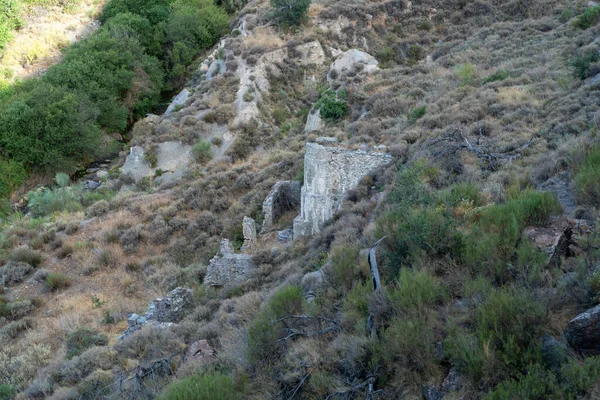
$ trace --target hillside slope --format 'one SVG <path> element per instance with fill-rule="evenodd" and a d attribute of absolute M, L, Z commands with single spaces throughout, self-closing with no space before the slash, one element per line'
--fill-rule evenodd
<path fill-rule="evenodd" d="M 26 215 L 13 213 L 1 227 L 1 272 L 4 288 L 0 303 L 0 389 L 7 397 L 67 399 L 84 398 L 259 399 L 425 398 L 429 399 L 592 399 L 600 397 L 600 354 L 598 329 L 600 292 L 597 209 L 600 204 L 599 86 L 599 7 L 582 2 L 549 0 L 313 2 L 303 25 L 284 28 L 275 23 L 269 3 L 256 0 L 245 5 L 217 45 L 205 57 L 163 115 L 149 115 L 132 126 L 128 147 L 110 167 L 88 169 L 87 183 L 69 184 L 65 174 L 57 175 L 57 185 L 31 194 Z M 173 24 L 171 31 L 183 35 L 190 26 Z M 371 275 L 376 261 L 382 286 Z M 176 60 L 174 45 L 165 59 Z"/>

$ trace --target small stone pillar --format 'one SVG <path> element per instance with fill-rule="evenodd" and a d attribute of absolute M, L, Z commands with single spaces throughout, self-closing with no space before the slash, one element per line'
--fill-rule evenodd
<path fill-rule="evenodd" d="M 242 230 L 243 230 L 244 242 L 241 248 L 241 251 L 245 252 L 252 249 L 256 243 L 257 235 L 256 225 L 255 220 L 249 217 L 244 216 Z"/>

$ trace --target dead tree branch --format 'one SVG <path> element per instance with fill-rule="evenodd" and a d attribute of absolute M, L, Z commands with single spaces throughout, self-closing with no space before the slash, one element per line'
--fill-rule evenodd
<path fill-rule="evenodd" d="M 275 323 L 283 323 L 286 335 L 278 340 L 277 342 L 283 342 L 300 336 L 305 337 L 312 337 L 324 335 L 328 333 L 339 331 L 339 324 L 333 319 L 321 316 L 297 315 L 287 315 L 273 322 Z M 309 324 L 313 325 L 311 331 L 305 324 Z M 328 323 L 328 326 L 323 327 L 324 323 Z M 302 326 L 298 326 L 300 322 L 303 322 Z"/>

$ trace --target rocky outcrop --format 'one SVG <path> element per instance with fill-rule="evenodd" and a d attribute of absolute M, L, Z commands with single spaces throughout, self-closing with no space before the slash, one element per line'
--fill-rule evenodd
<path fill-rule="evenodd" d="M 142 316 L 134 313 L 128 315 L 128 328 L 119 336 L 119 340 L 123 340 L 124 338 L 128 337 L 146 325 L 150 325 L 158 327 L 169 327 L 183 318 L 185 312 L 189 310 L 193 305 L 193 294 L 190 288 L 179 287 L 169 292 L 168 297 L 155 299 L 149 307 L 146 313 Z"/>
<path fill-rule="evenodd" d="M 566 335 L 567 339 L 571 346 L 572 346 L 584 355 L 589 356 L 593 356 L 600 355 L 600 305 L 597 306 L 578 315 L 569 322 Z"/>
<path fill-rule="evenodd" d="M 320 115 L 320 110 L 311 110 L 307 118 L 305 126 L 305 132 L 309 133 L 311 132 L 324 130 L 323 129 L 325 125 Z"/>
<path fill-rule="evenodd" d="M 190 95 L 190 94 L 189 90 L 185 89 L 183 89 L 173 100 L 170 104 L 167 109 L 164 113 L 164 116 L 167 116 L 176 111 L 178 111 L 179 108 L 183 107 L 185 103 L 188 99 Z"/>
<path fill-rule="evenodd" d="M 249 271 L 255 266 L 250 255 L 246 254 L 236 254 L 228 239 L 224 239 L 221 241 L 219 253 L 212 258 L 209 263 L 203 285 L 219 287 L 239 284 L 244 281 Z"/>
<path fill-rule="evenodd" d="M 301 282 L 303 293 L 304 298 L 308 303 L 312 303 L 316 297 L 321 291 L 325 289 L 326 285 L 326 281 L 323 269 L 321 269 L 316 271 L 310 272 L 304 275 Z"/>
<path fill-rule="evenodd" d="M 209 363 L 216 360 L 215 352 L 214 351 L 206 339 L 202 339 L 191 344 L 187 350 L 185 359 L 185 363 L 192 362 L 195 364 L 202 364 Z"/>
<path fill-rule="evenodd" d="M 278 181 L 272 188 L 269 194 L 265 199 L 263 203 L 263 211 L 264 217 L 262 229 L 264 232 L 272 228 L 282 215 L 286 212 L 299 209 L 301 199 L 301 186 L 299 181 Z"/>
<path fill-rule="evenodd" d="M 121 173 L 131 176 L 136 183 L 148 176 L 152 177 L 156 176 L 156 172 L 160 170 L 160 177 L 157 178 L 158 183 L 162 183 L 172 181 L 181 177 L 187 170 L 192 159 L 191 152 L 191 146 L 178 142 L 169 141 L 160 143 L 156 147 L 156 164 L 153 168 L 147 160 L 147 152 L 143 147 L 137 146 L 131 147 L 130 152 L 121 168 Z"/>
<path fill-rule="evenodd" d="M 301 211 L 294 221 L 294 239 L 318 233 L 325 222 L 331 218 L 339 209 L 346 193 L 350 190 L 355 188 L 363 177 L 390 163 L 391 155 L 375 151 L 358 150 L 354 151 L 338 147 L 323 146 L 317 143 L 307 143 L 304 164 L 304 185 L 301 190 Z"/>

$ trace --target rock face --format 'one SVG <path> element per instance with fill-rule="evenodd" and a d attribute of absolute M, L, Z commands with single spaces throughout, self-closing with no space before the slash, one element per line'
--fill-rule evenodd
<path fill-rule="evenodd" d="M 308 132 L 321 131 L 324 127 L 324 123 L 320 115 L 320 110 L 315 110 L 317 111 L 312 111 L 308 114 L 307 121 L 305 125 L 305 132 L 310 133 Z"/>
<path fill-rule="evenodd" d="M 155 176 L 155 172 L 159 169 L 162 173 L 158 179 L 159 183 L 172 181 L 183 176 L 192 158 L 191 153 L 191 146 L 179 142 L 169 141 L 167 142 L 159 143 L 156 148 L 156 167 L 152 168 L 146 159 L 146 152 L 143 147 L 137 146 L 131 147 L 130 152 L 121 168 L 122 173 L 130 176 L 134 179 L 136 183 L 145 177 L 150 176 Z"/>
<path fill-rule="evenodd" d="M 275 184 L 266 198 L 263 203 L 263 207 L 264 219 L 262 228 L 263 232 L 269 230 L 279 219 L 285 212 L 298 209 L 301 201 L 301 186 L 299 181 L 280 181 Z"/>
<path fill-rule="evenodd" d="M 128 315 L 128 328 L 119 337 L 119 341 L 130 336 L 135 332 L 139 330 L 146 325 L 151 325 L 159 327 L 168 327 L 179 321 L 183 318 L 185 312 L 193 306 L 193 293 L 191 289 L 182 287 L 178 287 L 170 292 L 166 298 L 156 298 L 149 307 L 146 313 L 142 316 L 134 313 Z"/>
<path fill-rule="evenodd" d="M 228 239 L 222 239 L 220 246 L 220 250 L 218 254 L 210 260 L 204 281 L 204 285 L 220 287 L 228 285 L 235 285 L 243 282 L 248 272 L 255 266 L 250 255 L 244 254 L 235 254 L 233 248 Z"/>
<path fill-rule="evenodd" d="M 386 165 L 391 162 L 391 155 L 378 152 L 361 150 L 353 151 L 336 147 L 326 147 L 316 143 L 307 143 L 304 164 L 304 185 L 301 190 L 301 211 L 294 221 L 294 238 L 311 235 L 318 233 L 324 223 L 336 213 L 341 205 L 346 192 L 355 188 L 363 177 Z"/>
<path fill-rule="evenodd" d="M 600 355 L 600 305 L 581 313 L 569 322 L 566 337 L 570 344 L 584 355 L 591 356 Z"/>
<path fill-rule="evenodd" d="M 164 113 L 164 116 L 167 116 L 176 111 L 178 107 L 182 107 L 190 96 L 190 92 L 186 89 L 183 89 L 173 100 Z"/>
<path fill-rule="evenodd" d="M 207 340 L 203 339 L 192 343 L 186 352 L 185 362 L 203 363 L 208 363 L 216 360 L 215 353 L 211 346 L 209 344 Z"/>
<path fill-rule="evenodd" d="M 303 295 L 305 299 L 308 303 L 312 303 L 316 297 L 326 286 L 326 282 L 324 274 L 322 269 L 315 271 L 305 274 L 301 282 L 302 287 L 303 291 Z"/>
<path fill-rule="evenodd" d="M 244 216 L 243 221 L 242 228 L 244 239 L 244 243 L 241 250 L 245 252 L 251 249 L 255 245 L 257 237 L 256 226 L 256 222 L 251 217 Z"/>

